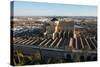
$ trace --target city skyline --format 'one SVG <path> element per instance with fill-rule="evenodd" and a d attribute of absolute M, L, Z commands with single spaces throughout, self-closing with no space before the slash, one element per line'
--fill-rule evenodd
<path fill-rule="evenodd" d="M 97 6 L 93 6 L 83 5 L 78 5 L 64 4 L 60 4 L 50 3 L 46 3 L 32 2 L 18 1 L 14 1 L 14 7 L 13 5 L 14 9 L 14 12 L 13 10 L 14 16 L 97 16 Z"/>

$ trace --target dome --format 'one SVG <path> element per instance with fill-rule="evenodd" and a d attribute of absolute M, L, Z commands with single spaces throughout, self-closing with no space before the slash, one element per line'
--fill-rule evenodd
<path fill-rule="evenodd" d="M 54 18 L 50 21 L 58 21 L 58 19 L 56 18 Z"/>

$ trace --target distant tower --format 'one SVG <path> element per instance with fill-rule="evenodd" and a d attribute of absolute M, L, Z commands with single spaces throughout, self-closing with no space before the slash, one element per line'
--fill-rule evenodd
<path fill-rule="evenodd" d="M 58 19 L 56 18 L 54 18 L 50 21 L 53 21 L 55 24 L 55 31 L 53 32 L 60 32 L 61 30 L 61 25 Z"/>
<path fill-rule="evenodd" d="M 53 39 L 56 39 L 54 38 L 59 37 L 59 32 L 63 31 L 61 29 L 61 25 L 58 19 L 57 18 L 53 18 L 51 21 L 55 23 L 55 30 L 53 34 Z"/>

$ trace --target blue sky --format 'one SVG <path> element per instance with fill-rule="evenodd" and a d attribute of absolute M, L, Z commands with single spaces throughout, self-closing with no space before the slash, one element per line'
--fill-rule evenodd
<path fill-rule="evenodd" d="M 46 3 L 42 3 L 32 2 L 18 1 L 14 1 L 14 16 L 97 16 L 97 7 L 95 6 L 79 5 L 74 5 L 64 4 L 60 4 Z"/>

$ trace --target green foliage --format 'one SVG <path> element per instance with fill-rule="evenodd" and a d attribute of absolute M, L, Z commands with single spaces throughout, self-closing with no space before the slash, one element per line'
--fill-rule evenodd
<path fill-rule="evenodd" d="M 37 51 L 32 55 L 34 56 L 28 56 L 24 55 L 21 51 L 16 51 L 15 56 L 14 54 L 13 62 L 15 66 L 28 65 L 36 64 L 40 64 L 40 60 L 41 60 L 39 51 Z"/>

